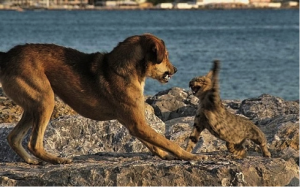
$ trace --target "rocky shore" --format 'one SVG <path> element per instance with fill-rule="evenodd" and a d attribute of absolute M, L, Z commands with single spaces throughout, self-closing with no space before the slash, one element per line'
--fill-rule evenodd
<path fill-rule="evenodd" d="M 6 137 L 20 117 L 23 110 L 2 94 L 0 88 L 0 185 L 4 186 L 37 185 L 85 185 L 109 186 L 124 185 L 172 186 L 176 185 L 197 186 L 299 186 L 299 101 L 287 101 L 275 96 L 264 94 L 258 97 L 244 100 L 224 100 L 223 104 L 233 113 L 249 118 L 265 133 L 268 141 L 268 146 L 272 155 L 270 159 L 262 157 L 259 147 L 250 141 L 246 141 L 244 146 L 248 149 L 248 157 L 242 160 L 233 159 L 226 149 L 225 143 L 213 136 L 206 130 L 202 132 L 202 137 L 196 148 L 195 153 L 208 155 L 209 159 L 205 161 L 166 161 L 151 155 L 147 149 L 136 139 L 128 134 L 128 130 L 115 120 L 99 122 L 85 118 L 80 116 L 57 98 L 55 109 L 47 129 L 44 142 L 46 150 L 57 155 L 74 158 L 74 163 L 65 165 L 54 165 L 46 163 L 37 166 L 24 163 L 10 148 L 7 143 Z M 145 98 L 146 106 L 145 114 L 149 125 L 157 131 L 184 148 L 186 142 L 193 126 L 193 120 L 199 100 L 189 92 L 175 87 Z M 28 140 L 28 135 L 23 143 L 25 147 Z"/>

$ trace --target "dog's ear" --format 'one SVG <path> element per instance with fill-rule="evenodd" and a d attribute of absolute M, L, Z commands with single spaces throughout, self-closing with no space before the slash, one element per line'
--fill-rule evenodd
<path fill-rule="evenodd" d="M 148 34 L 143 35 L 144 38 L 142 46 L 143 45 L 144 45 L 146 54 L 147 57 L 148 55 L 149 60 L 150 60 L 155 63 L 160 64 L 163 60 L 165 55 L 166 55 L 164 42 L 158 38 L 155 37 L 155 36 Z"/>
<path fill-rule="evenodd" d="M 160 64 L 162 62 L 165 55 L 165 50 L 164 43 L 161 39 L 161 43 L 155 42 L 153 48 L 152 47 L 153 55 L 153 56 L 157 64 Z"/>

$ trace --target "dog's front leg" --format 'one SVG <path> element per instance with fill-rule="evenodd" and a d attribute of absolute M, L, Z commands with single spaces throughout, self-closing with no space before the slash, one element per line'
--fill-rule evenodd
<path fill-rule="evenodd" d="M 177 157 L 173 157 L 175 156 L 171 154 L 165 151 L 164 151 L 156 146 L 153 145 L 143 140 L 138 138 L 154 155 L 156 155 L 162 159 L 167 160 L 173 160 Z"/>
<path fill-rule="evenodd" d="M 140 140 L 145 143 L 148 148 L 155 153 L 158 152 L 162 153 L 162 151 L 156 151 L 160 149 L 157 149 L 152 146 L 152 148 L 151 149 L 151 144 L 157 147 L 174 155 L 178 158 L 182 160 L 202 160 L 207 159 L 207 156 L 203 155 L 196 155 L 188 152 L 182 149 L 180 146 L 173 142 L 167 139 L 163 136 L 158 133 L 154 130 L 146 123 L 145 118 L 142 112 L 137 112 L 134 109 L 135 113 L 131 113 L 130 111 L 126 111 L 126 118 L 119 119 L 119 120 L 129 131 L 131 135 L 136 137 Z"/>

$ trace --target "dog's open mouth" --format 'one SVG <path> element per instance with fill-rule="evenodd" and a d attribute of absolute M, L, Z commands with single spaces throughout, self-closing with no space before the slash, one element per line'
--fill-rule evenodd
<path fill-rule="evenodd" d="M 201 88 L 200 86 L 190 86 L 191 89 L 193 94 L 195 95 Z"/>
<path fill-rule="evenodd" d="M 165 72 L 163 76 L 163 78 L 164 82 L 168 82 L 171 78 L 172 76 L 169 72 Z"/>

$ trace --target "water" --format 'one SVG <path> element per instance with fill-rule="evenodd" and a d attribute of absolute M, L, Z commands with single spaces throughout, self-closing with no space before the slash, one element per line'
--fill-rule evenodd
<path fill-rule="evenodd" d="M 138 10 L 134 11 L 27 11 L 23 12 L 9 11 L 0 11 L 0 51 L 6 51 L 17 44 L 32 43 L 53 43 L 74 48 L 81 51 L 89 53 L 99 51 L 111 51 L 117 44 L 128 36 L 145 33 L 153 33 L 164 40 L 168 49 L 171 61 L 179 70 L 168 84 L 162 85 L 156 81 L 148 79 L 146 83 L 145 94 L 153 95 L 160 91 L 176 86 L 188 90 L 188 82 L 193 77 L 206 74 L 211 67 L 213 59 L 220 59 L 222 68 L 220 72 L 221 95 L 222 99 L 242 99 L 256 97 L 264 93 L 274 95 L 289 100 L 295 100 L 299 98 L 299 10 L 198 10 L 182 11 L 178 10 L 166 11 L 153 10 L 145 11 Z"/>

